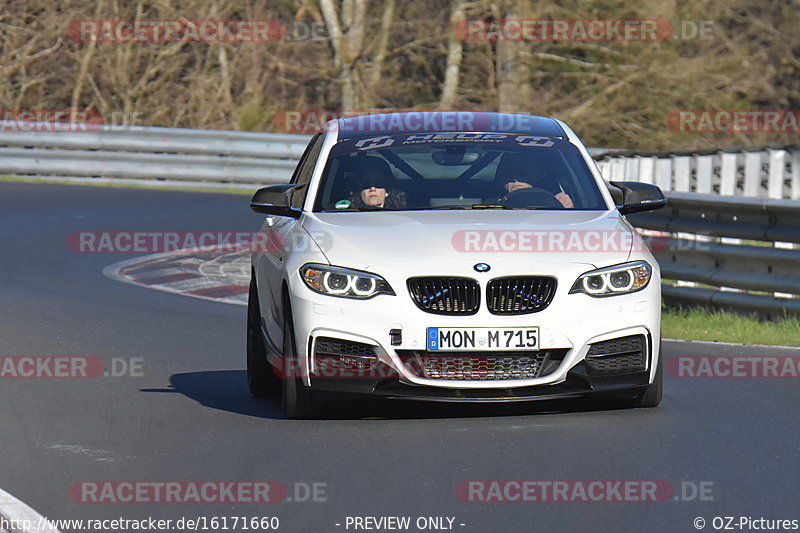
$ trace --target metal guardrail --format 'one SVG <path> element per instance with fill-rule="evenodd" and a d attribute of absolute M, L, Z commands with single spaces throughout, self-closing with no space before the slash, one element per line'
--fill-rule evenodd
<path fill-rule="evenodd" d="M 668 196 L 668 206 L 658 211 L 627 216 L 636 227 L 666 232 L 669 236 L 657 243 L 654 253 L 666 282 L 662 287 L 663 298 L 668 304 L 700 305 L 778 317 L 786 313 L 800 313 L 800 250 L 795 249 L 800 238 L 800 145 L 674 152 L 618 151 L 594 155 L 598 168 L 607 180 L 635 180 L 658 185 Z"/>
<path fill-rule="evenodd" d="M 666 208 L 653 212 L 634 214 L 627 217 L 638 228 L 670 233 L 670 237 L 652 240 L 654 254 L 661 268 L 662 277 L 679 283 L 662 285 L 662 294 L 666 302 L 727 308 L 775 316 L 800 311 L 800 249 L 774 247 L 775 242 L 800 244 L 800 202 L 789 200 L 761 200 L 690 193 L 671 193 Z"/>
<path fill-rule="evenodd" d="M 664 299 L 671 302 L 712 305 L 771 314 L 800 311 L 800 298 L 775 297 L 772 293 L 800 296 L 800 250 L 779 248 L 774 242 L 800 243 L 800 201 L 764 200 L 756 197 L 800 199 L 800 146 L 790 146 L 674 153 L 591 151 L 605 179 L 634 180 L 655 183 L 668 193 L 669 205 L 660 211 L 628 216 L 637 227 L 671 233 L 666 245 L 655 250 L 664 278 L 678 281 L 663 287 Z M 23 131 L 0 128 L 0 174 L 122 178 L 150 178 L 185 181 L 210 181 L 259 185 L 286 182 L 310 137 L 301 135 L 147 127 L 89 126 L 87 131 L 56 131 L 53 123 L 26 124 Z M 758 241 L 761 245 L 737 243 L 739 239 Z"/>
<path fill-rule="evenodd" d="M 779 198 L 800 200 L 800 145 L 734 149 L 688 151 L 682 152 L 612 152 L 594 156 L 601 172 L 606 179 L 641 181 L 658 185 L 664 192 L 694 192 L 704 194 L 716 193 L 725 196 L 740 196 L 766 198 Z"/>
<path fill-rule="evenodd" d="M 310 137 L 301 135 L 256 133 L 250 132 L 87 125 L 86 131 L 75 126 L 75 131 L 56 131 L 53 123 L 26 123 L 23 131 L 0 129 L 0 174 L 127 178 L 149 178 L 190 181 L 207 181 L 258 184 L 279 183 L 288 179 Z"/>
<path fill-rule="evenodd" d="M 310 137 L 305 135 L 151 127 L 138 127 L 99 125 L 72 125 L 76 131 L 69 131 L 63 124 L 45 123 L 27 123 L 8 125 L 4 123 L 0 129 L 0 174 L 125 178 L 149 178 L 173 180 L 227 182 L 250 184 L 272 184 L 287 180 Z M 626 152 L 607 150 L 590 150 L 606 179 L 643 181 L 657 184 L 665 191 L 711 193 L 760 197 L 800 199 L 800 146 L 692 152 Z"/>

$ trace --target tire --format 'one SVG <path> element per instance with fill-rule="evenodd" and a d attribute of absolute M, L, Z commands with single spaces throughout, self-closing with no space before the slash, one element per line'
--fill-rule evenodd
<path fill-rule="evenodd" d="M 256 284 L 254 277 L 251 277 L 248 301 L 247 322 L 247 340 L 246 347 L 247 369 L 247 379 L 248 387 L 252 395 L 258 397 L 267 397 L 277 392 L 279 382 L 267 358 L 267 354 L 264 340 L 260 325 L 261 317 Z"/>
<path fill-rule="evenodd" d="M 656 407 L 661 403 L 663 392 L 663 355 L 660 348 L 656 374 L 653 383 L 643 389 L 643 394 L 634 400 L 634 407 L 649 408 Z"/>
<path fill-rule="evenodd" d="M 302 380 L 302 372 L 298 365 L 294 364 L 297 353 L 291 308 L 289 302 L 285 299 L 284 306 L 283 335 L 283 347 L 282 351 L 283 359 L 282 400 L 282 406 L 285 416 L 290 419 L 300 419 L 310 417 L 316 410 L 313 394 L 304 384 Z"/>

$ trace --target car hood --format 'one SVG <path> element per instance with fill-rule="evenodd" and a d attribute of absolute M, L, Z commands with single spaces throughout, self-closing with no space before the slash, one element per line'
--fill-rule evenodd
<path fill-rule="evenodd" d="M 631 226 L 615 211 L 455 210 L 451 211 L 433 211 L 310 213 L 304 214 L 303 226 L 318 244 L 331 264 L 365 270 L 376 265 L 394 265 L 425 262 L 469 262 L 580 263 L 598 267 L 626 261 L 636 240 Z"/>

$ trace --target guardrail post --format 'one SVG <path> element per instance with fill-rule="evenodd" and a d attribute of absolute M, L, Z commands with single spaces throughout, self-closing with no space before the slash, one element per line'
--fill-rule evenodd
<path fill-rule="evenodd" d="M 738 168 L 737 161 L 738 153 L 723 153 L 721 157 L 720 190 L 720 195 L 727 196 L 731 196 L 736 195 Z"/>
<path fill-rule="evenodd" d="M 660 187 L 664 191 L 672 191 L 672 160 L 669 158 L 658 158 L 656 161 L 656 167 L 655 171 L 656 175 L 656 185 Z"/>
<path fill-rule="evenodd" d="M 745 167 L 743 191 L 743 196 L 754 197 L 762 196 L 759 194 L 761 187 L 762 152 L 747 152 L 745 156 Z"/>
<path fill-rule="evenodd" d="M 673 184 L 673 190 L 679 192 L 691 192 L 691 158 L 688 156 L 673 156 L 674 179 Z"/>
<path fill-rule="evenodd" d="M 712 184 L 713 176 L 713 171 L 714 159 L 718 156 L 712 155 L 695 155 L 696 165 L 696 193 L 713 193 L 713 188 Z"/>
<path fill-rule="evenodd" d="M 641 157 L 639 164 L 639 173 L 638 180 L 642 182 L 647 183 L 654 184 L 656 157 Z"/>

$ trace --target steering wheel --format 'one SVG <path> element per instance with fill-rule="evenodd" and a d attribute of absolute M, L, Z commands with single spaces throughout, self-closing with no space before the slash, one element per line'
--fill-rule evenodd
<path fill-rule="evenodd" d="M 502 204 L 509 207 L 535 207 L 559 209 L 565 209 L 565 207 L 552 193 L 545 189 L 534 187 L 529 187 L 518 189 L 507 194 L 507 198 Z"/>

